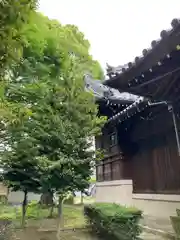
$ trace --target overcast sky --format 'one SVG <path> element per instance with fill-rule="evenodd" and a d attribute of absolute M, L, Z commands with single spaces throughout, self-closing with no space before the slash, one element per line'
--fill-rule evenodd
<path fill-rule="evenodd" d="M 143 49 L 150 46 L 151 41 L 159 38 L 161 30 L 170 28 L 171 19 L 180 17 L 180 0 L 123 0 L 46 0 L 40 0 L 40 11 L 51 18 L 58 19 L 63 24 L 73 24 L 77 25 L 91 43 L 91 53 L 95 59 L 99 60 L 102 66 L 104 67 L 106 63 L 117 66 L 134 60 L 135 56 L 141 55 Z"/>

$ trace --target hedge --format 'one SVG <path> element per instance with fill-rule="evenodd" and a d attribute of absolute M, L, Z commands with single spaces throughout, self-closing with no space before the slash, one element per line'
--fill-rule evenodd
<path fill-rule="evenodd" d="M 95 232 L 104 238 L 112 239 L 129 240 L 133 240 L 137 239 L 141 232 L 141 229 L 139 225 L 139 220 L 141 219 L 142 215 L 142 211 L 139 210 L 134 208 L 129 208 L 112 203 L 96 203 L 94 204 L 85 206 L 84 209 L 84 213 L 87 220 L 87 223 L 90 228 Z"/>

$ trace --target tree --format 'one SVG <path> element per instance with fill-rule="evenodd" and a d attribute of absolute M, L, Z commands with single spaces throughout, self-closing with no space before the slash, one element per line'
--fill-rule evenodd
<path fill-rule="evenodd" d="M 1 58 L 0 59 L 0 76 L 4 75 L 5 70 L 9 69 L 9 65 L 13 62 L 12 61 L 16 60 L 20 57 L 21 53 L 21 30 L 25 22 L 27 22 L 32 11 L 36 8 L 37 2 L 36 0 L 21 0 L 17 1 L 11 0 L 1 0 L 0 3 L 1 14 L 0 15 L 0 40 L 1 38 L 0 54 Z"/>
<path fill-rule="evenodd" d="M 7 81 L 11 80 L 10 79 L 11 71 L 11 67 L 13 63 L 17 63 L 19 61 L 22 54 L 22 44 L 21 31 L 23 27 L 28 21 L 31 14 L 36 8 L 37 4 L 37 0 L 21 0 L 17 1 L 11 0 L 1 0 L 0 3 L 1 14 L 0 15 L 0 38 L 1 42 L 0 51 L 0 79 L 1 83 L 0 90 L 0 122 L 1 138 L 1 148 L 3 149 L 5 148 L 4 152 L 7 151 L 4 144 L 6 144 L 8 139 L 6 127 L 7 121 L 12 121 L 17 120 L 17 112 L 15 117 L 12 113 L 12 109 L 16 112 L 17 108 L 11 103 L 7 102 L 4 95 Z M 10 159 L 16 160 L 14 155 L 13 157 L 13 149 L 11 145 L 12 152 L 8 160 L 4 166 L 4 180 L 12 178 L 16 179 L 16 170 L 21 171 L 19 168 L 13 169 L 10 163 Z M 18 186 L 18 183 L 14 181 L 7 181 L 8 186 L 12 187 L 14 189 L 22 188 L 22 184 Z M 23 180 L 23 172 L 19 173 L 19 180 Z M 11 175 L 12 176 L 8 176 L 10 172 L 6 171 L 6 170 L 11 168 Z M 26 194 L 23 205 L 25 206 L 27 193 Z M 24 180 L 24 185 L 29 183 Z M 20 163 L 18 167 L 23 166 Z M 26 190 L 23 191 L 26 192 Z"/>
<path fill-rule="evenodd" d="M 42 185 L 45 190 L 51 193 L 58 192 L 60 196 L 59 201 L 59 214 L 61 213 L 63 197 L 66 192 L 78 190 L 82 191 L 89 186 L 89 179 L 92 173 L 93 165 L 94 164 L 93 157 L 94 152 L 88 150 L 90 146 L 90 144 L 87 140 L 89 136 L 94 136 L 98 131 L 103 121 L 97 117 L 97 109 L 92 96 L 84 91 L 83 78 L 75 78 L 77 73 L 73 73 L 75 66 L 73 63 L 69 71 L 62 70 L 62 74 L 61 78 L 50 82 L 46 80 L 36 84 L 36 88 L 33 88 L 34 84 L 25 84 L 23 88 L 19 89 L 16 94 L 16 98 L 19 96 L 25 96 L 29 103 L 33 96 L 34 105 L 31 101 L 30 111 L 32 112 L 30 120 L 24 121 L 23 128 L 24 134 L 28 135 L 32 139 L 36 139 L 38 148 L 38 153 L 39 157 L 43 157 L 47 165 L 45 176 Z M 13 90 L 13 94 L 15 94 L 14 89 Z"/>
<path fill-rule="evenodd" d="M 4 96 L 4 90 L 9 79 L 10 81 L 12 64 L 17 64 L 20 60 L 22 55 L 23 47 L 23 41 L 21 32 L 24 26 L 29 20 L 31 15 L 36 8 L 38 4 L 38 0 L 20 0 L 16 1 L 12 0 L 1 0 L 0 3 L 1 14 L 0 15 L 0 38 L 1 42 L 0 49 L 0 82 L 1 80 L 0 89 L 0 122 L 5 118 L 12 121 L 17 120 L 17 114 L 15 117 L 12 113 L 12 109 L 17 107 L 12 104 L 10 104 L 5 100 Z"/>
<path fill-rule="evenodd" d="M 23 191 L 24 193 L 24 198 L 22 204 L 22 226 L 26 225 L 25 224 L 25 217 L 27 206 L 28 196 L 28 192 L 40 192 L 41 190 L 41 183 L 40 179 L 43 173 L 44 173 L 41 169 L 41 163 L 32 156 L 28 156 L 29 152 L 29 150 L 27 155 L 26 153 L 27 149 L 23 149 L 21 148 L 21 154 L 20 151 L 21 143 L 20 146 L 18 146 L 13 149 L 15 151 L 9 151 L 9 154 L 5 154 L 7 155 L 5 156 L 9 158 L 4 161 L 4 163 L 2 166 L 4 171 L 3 176 L 3 181 L 4 181 L 10 190 L 15 191 Z M 25 146 L 27 147 L 27 142 Z"/>
<path fill-rule="evenodd" d="M 3 168 L 2 179 L 8 187 L 10 189 L 13 191 L 24 191 L 24 198 L 22 204 L 22 226 L 24 226 L 25 220 L 25 216 L 27 205 L 27 200 L 28 192 L 41 192 L 41 179 L 44 172 L 44 163 L 42 159 L 37 157 L 38 148 L 36 139 L 31 138 L 25 134 L 25 129 L 23 132 L 21 122 L 15 123 L 10 123 L 4 135 L 4 146 L 7 146 L 3 149 L 1 163 L 1 167 Z M 27 114 L 24 118 L 28 118 Z M 24 129 L 27 126 L 23 125 Z"/>
<path fill-rule="evenodd" d="M 104 119 L 97 117 L 97 107 L 91 94 L 84 91 L 84 87 L 83 74 L 87 71 L 91 72 L 95 77 L 102 77 L 102 71 L 98 64 L 89 54 L 89 43 L 75 26 L 62 26 L 58 23 L 47 18 L 37 13 L 33 13 L 28 24 L 23 27 L 22 33 L 23 45 L 22 58 L 20 62 L 14 63 L 11 69 L 11 81 L 5 86 L 4 97 L 7 102 L 16 106 L 11 112 L 19 119 L 15 123 L 5 118 L 4 130 L 5 134 L 4 140 L 10 148 L 4 152 L 4 178 L 10 186 L 16 186 L 27 191 L 47 191 L 51 193 L 59 192 L 59 213 L 61 216 L 62 204 L 64 196 L 68 191 L 73 191 L 77 190 L 82 191 L 89 185 L 89 180 L 95 163 L 94 152 L 89 150 L 90 143 L 86 139 L 99 133 L 100 128 L 104 122 Z M 24 186 L 21 182 L 21 177 L 27 180 L 29 184 Z M 16 171 L 22 162 L 23 171 Z M 36 169 L 36 175 L 30 179 L 30 177 Z"/>

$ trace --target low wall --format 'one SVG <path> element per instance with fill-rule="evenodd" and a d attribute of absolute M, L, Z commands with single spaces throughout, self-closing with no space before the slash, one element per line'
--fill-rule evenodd
<path fill-rule="evenodd" d="M 111 202 L 118 203 L 124 205 L 128 205 L 126 206 L 132 205 L 132 180 L 115 180 L 117 181 L 98 182 L 96 184 L 96 202 Z"/>
<path fill-rule="evenodd" d="M 12 191 L 8 191 L 8 189 L 4 184 L 0 182 L 0 196 L 5 196 L 7 197 L 8 203 L 14 204 L 18 204 L 22 203 L 22 202 L 24 198 L 24 193 L 21 191 L 14 192 Z M 36 194 L 31 192 L 29 193 L 28 194 L 28 201 L 34 201 L 32 200 L 39 201 L 41 196 L 40 194 Z"/>
<path fill-rule="evenodd" d="M 8 194 L 8 188 L 4 185 L 2 184 L 4 183 L 0 183 L 0 196 L 7 196 Z"/>
<path fill-rule="evenodd" d="M 175 195 L 153 194 L 133 194 L 132 181 L 133 180 L 115 180 L 117 181 L 98 182 L 96 185 L 96 202 L 112 202 L 128 206 L 132 206 L 136 207 L 140 209 L 144 212 L 145 215 L 148 215 L 163 218 L 169 218 L 169 216 L 172 216 L 176 214 L 176 209 L 179 208 L 180 210 L 180 195 Z"/>
<path fill-rule="evenodd" d="M 9 192 L 8 199 L 8 203 L 14 204 L 18 204 L 22 203 L 22 202 L 24 198 L 24 193 L 22 191 L 18 191 L 16 192 Z M 30 193 L 32 192 L 28 193 L 28 201 L 39 201 L 40 199 L 41 194 L 40 196 L 40 194 Z"/>

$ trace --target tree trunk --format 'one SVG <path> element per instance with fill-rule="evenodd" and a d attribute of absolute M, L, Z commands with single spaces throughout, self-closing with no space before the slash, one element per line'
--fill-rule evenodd
<path fill-rule="evenodd" d="M 25 218 L 27 206 L 27 197 L 28 193 L 26 189 L 24 192 L 24 199 L 22 205 L 22 227 L 26 226 L 25 225 Z"/>
<path fill-rule="evenodd" d="M 61 219 L 63 212 L 63 198 L 61 197 L 59 197 L 58 208 L 58 215 L 59 219 Z"/>
<path fill-rule="evenodd" d="M 52 201 L 49 201 L 50 207 L 50 209 L 49 216 L 47 217 L 52 218 L 53 217 L 54 205 L 54 196 L 53 192 L 49 192 L 49 195 L 50 199 L 48 199 Z"/>
<path fill-rule="evenodd" d="M 43 205 L 48 206 L 53 204 L 53 193 L 49 192 L 46 192 L 42 194 L 40 200 L 40 204 Z"/>
<path fill-rule="evenodd" d="M 52 218 L 53 217 L 54 207 L 54 205 L 53 202 L 50 208 L 49 216 L 47 217 Z"/>
<path fill-rule="evenodd" d="M 83 193 L 81 191 L 81 203 L 83 206 Z"/>
<path fill-rule="evenodd" d="M 64 228 L 63 213 L 63 202 L 64 198 L 61 196 L 59 196 L 58 207 L 58 216 L 59 220 L 58 225 L 57 236 L 59 240 L 60 238 L 61 232 L 61 228 L 62 229 Z"/>
<path fill-rule="evenodd" d="M 59 198 L 58 207 L 58 211 L 59 225 L 59 230 L 64 228 L 63 213 L 63 198 L 61 195 Z"/>

